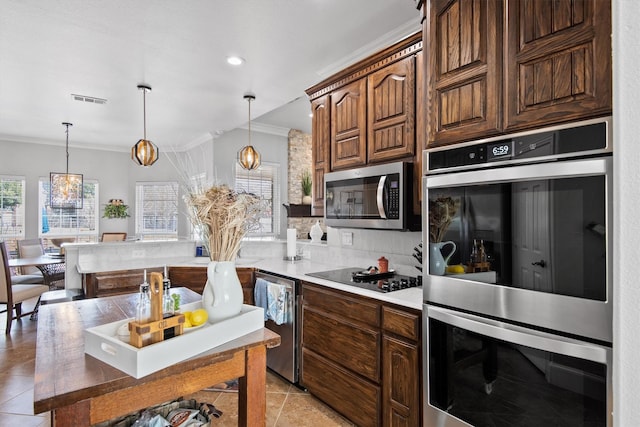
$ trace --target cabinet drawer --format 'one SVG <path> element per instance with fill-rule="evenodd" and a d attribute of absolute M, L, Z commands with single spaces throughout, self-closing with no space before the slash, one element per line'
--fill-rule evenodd
<path fill-rule="evenodd" d="M 420 327 L 421 315 L 418 313 L 409 312 L 391 307 L 384 306 L 382 309 L 382 319 L 383 329 L 414 341 L 418 341 L 420 337 Z"/>
<path fill-rule="evenodd" d="M 136 270 L 127 270 L 93 273 L 87 274 L 85 278 L 85 295 L 88 297 L 98 297 L 109 296 L 127 293 L 132 293 L 139 292 L 139 287 L 144 279 L 144 269 L 138 269 Z M 146 269 L 148 276 L 152 272 L 163 273 L 163 268 L 148 268 Z M 148 281 L 151 279 L 148 277 Z"/>
<path fill-rule="evenodd" d="M 355 372 L 376 382 L 380 382 L 380 367 L 378 355 L 380 354 L 380 332 L 338 319 L 305 306 L 303 310 L 303 320 L 304 324 L 302 342 L 303 347 L 310 349 L 343 366 Z"/>
<path fill-rule="evenodd" d="M 380 327 L 380 305 L 375 303 L 356 298 L 334 291 L 304 283 L 303 290 L 303 294 L 304 304 L 324 311 L 333 313 L 340 318 L 349 319 L 361 322 L 371 326 Z"/>
<path fill-rule="evenodd" d="M 168 272 L 172 287 L 186 287 L 196 292 L 201 294 L 207 281 L 207 267 L 170 267 Z"/>
<path fill-rule="evenodd" d="M 359 426 L 375 426 L 380 425 L 380 417 L 378 408 L 382 407 L 380 387 L 358 377 L 321 356 L 305 348 L 302 353 L 302 383 L 311 393 Z"/>

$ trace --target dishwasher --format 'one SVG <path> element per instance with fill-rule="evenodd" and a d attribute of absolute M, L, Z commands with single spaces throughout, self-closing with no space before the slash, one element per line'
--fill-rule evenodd
<path fill-rule="evenodd" d="M 287 307 L 285 321 L 279 325 L 269 318 L 265 323 L 265 327 L 280 335 L 281 339 L 281 345 L 267 350 L 267 367 L 289 381 L 294 384 L 298 384 L 299 380 L 299 373 L 300 351 L 299 342 L 300 332 L 299 330 L 301 326 L 299 321 L 301 313 L 300 303 L 300 282 L 294 279 L 258 270 L 260 271 L 256 272 L 256 279 L 263 279 L 270 283 L 280 284 L 286 286 L 286 301 Z"/>

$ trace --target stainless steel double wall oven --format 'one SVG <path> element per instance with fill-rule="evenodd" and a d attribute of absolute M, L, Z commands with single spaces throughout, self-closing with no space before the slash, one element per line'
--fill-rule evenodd
<path fill-rule="evenodd" d="M 424 152 L 423 201 L 423 242 L 430 255 L 424 258 L 424 291 L 425 425 L 526 426 L 612 426 L 611 379 L 612 315 L 612 157 L 611 118 L 609 117 L 433 149 Z"/>

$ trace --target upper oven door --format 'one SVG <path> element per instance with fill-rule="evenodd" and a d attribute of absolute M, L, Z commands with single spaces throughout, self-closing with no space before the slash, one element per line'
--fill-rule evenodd
<path fill-rule="evenodd" d="M 426 301 L 609 342 L 612 338 L 611 241 L 612 157 L 552 162 L 452 173 L 425 177 L 423 183 L 424 192 L 423 219 L 423 240 L 430 242 L 429 257 L 425 257 L 423 269 L 425 276 L 424 297 Z M 449 266 L 461 263 L 466 269 L 466 274 L 443 274 L 436 261 L 440 261 L 441 254 Z M 454 242 L 447 245 L 437 242 Z"/>

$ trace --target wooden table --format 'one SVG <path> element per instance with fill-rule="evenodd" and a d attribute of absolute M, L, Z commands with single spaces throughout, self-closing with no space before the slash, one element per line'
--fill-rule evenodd
<path fill-rule="evenodd" d="M 37 330 L 34 399 L 34 414 L 53 410 L 52 419 L 55 426 L 87 426 L 121 416 L 201 390 L 223 381 L 239 377 L 239 426 L 264 426 L 266 413 L 266 349 L 280 345 L 280 336 L 265 328 L 241 337 L 184 361 L 142 378 L 136 379 L 109 365 L 84 353 L 84 329 L 134 316 L 137 293 L 117 296 L 89 299 L 44 306 L 40 308 Z M 186 288 L 173 288 L 171 293 L 180 293 L 182 304 L 200 300 L 200 295 Z"/>
<path fill-rule="evenodd" d="M 9 259 L 9 267 L 14 268 L 35 266 L 42 272 L 44 282 L 48 287 L 54 282 L 64 279 L 65 271 L 65 261 L 64 257 L 57 257 L 45 255 L 37 257 Z"/>

